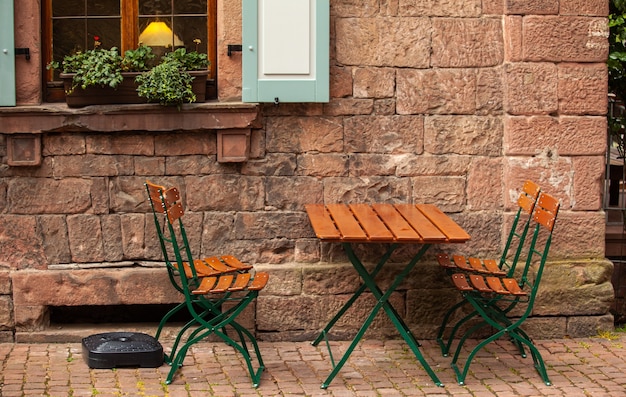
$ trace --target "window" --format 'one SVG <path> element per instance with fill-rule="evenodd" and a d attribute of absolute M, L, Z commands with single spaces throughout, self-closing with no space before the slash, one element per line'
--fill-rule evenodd
<path fill-rule="evenodd" d="M 43 9 L 44 55 L 44 62 L 61 61 L 64 56 L 78 50 L 93 48 L 95 36 L 100 41 L 103 48 L 118 47 L 123 55 L 125 50 L 136 48 L 140 41 L 152 47 L 157 54 L 167 52 L 173 47 L 184 47 L 190 50 L 207 53 L 212 66 L 209 78 L 207 97 L 215 91 L 216 59 L 216 0 L 45 0 Z M 46 101 L 61 101 L 64 97 L 61 83 L 58 79 L 58 73 L 49 70 L 45 75 Z"/>

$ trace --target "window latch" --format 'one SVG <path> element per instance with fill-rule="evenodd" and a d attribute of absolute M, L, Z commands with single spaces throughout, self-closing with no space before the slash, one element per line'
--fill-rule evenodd
<path fill-rule="evenodd" d="M 15 48 L 15 55 L 25 55 L 25 59 L 28 60 L 30 60 L 30 49 L 28 48 Z"/>
<path fill-rule="evenodd" d="M 228 45 L 227 46 L 227 54 L 229 57 L 231 56 L 233 52 L 242 52 L 242 45 L 236 45 L 230 44 Z"/>

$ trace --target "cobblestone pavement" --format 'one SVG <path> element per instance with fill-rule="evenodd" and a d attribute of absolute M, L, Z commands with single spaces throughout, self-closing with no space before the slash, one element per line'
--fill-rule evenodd
<path fill-rule="evenodd" d="M 477 355 L 464 386 L 457 385 L 448 357 L 442 357 L 435 341 L 424 341 L 421 350 L 446 387 L 436 387 L 402 340 L 362 341 L 327 390 L 320 389 L 321 383 L 332 369 L 326 346 L 313 347 L 308 342 L 261 342 L 260 346 L 266 366 L 260 387 L 253 388 L 240 356 L 227 346 L 217 342 L 202 342 L 192 348 L 183 367 L 170 386 L 164 383 L 169 367 L 134 369 L 130 368 L 113 370 L 89 369 L 82 357 L 80 343 L 60 344 L 0 344 L 0 362 L 2 366 L 0 393 L 2 397 L 27 396 L 171 396 L 377 396 L 569 396 L 626 396 L 626 334 L 621 333 L 605 338 L 565 339 L 535 341 L 543 355 L 553 386 L 546 386 L 534 369 L 531 358 L 520 358 L 509 341 L 504 340 L 491 344 Z M 335 358 L 346 349 L 348 342 L 332 342 Z M 468 341 L 472 347 L 476 341 Z"/>

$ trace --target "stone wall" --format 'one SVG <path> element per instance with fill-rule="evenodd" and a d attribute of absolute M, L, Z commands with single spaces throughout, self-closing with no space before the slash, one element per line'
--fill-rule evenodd
<path fill-rule="evenodd" d="M 302 206 L 310 202 L 434 202 L 466 228 L 473 238 L 468 244 L 438 248 L 465 254 L 498 255 L 515 209 L 515 199 L 524 180 L 532 179 L 563 203 L 541 293 L 528 329 L 533 337 L 584 336 L 612 326 L 612 264 L 604 258 L 604 220 L 601 198 L 606 141 L 607 69 L 607 1 L 593 0 L 468 0 L 462 1 L 408 0 L 331 0 L 331 101 L 326 104 L 286 104 L 260 106 L 260 124 L 252 130 L 251 160 L 241 164 L 218 164 L 213 130 L 101 133 L 68 121 L 69 127 L 43 133 L 43 164 L 38 167 L 0 167 L 0 278 L 0 324 L 6 338 L 47 327 L 47 306 L 155 303 L 175 301 L 158 263 L 159 253 L 142 183 L 146 180 L 181 187 L 187 210 L 186 220 L 196 254 L 230 253 L 271 273 L 270 285 L 259 296 L 254 314 L 257 334 L 264 339 L 282 340 L 311 339 L 358 286 L 359 281 L 339 246 L 317 242 Z M 444 310 L 459 298 L 433 260 L 434 249 L 390 300 L 420 338 L 433 337 Z M 240 55 L 225 56 L 226 44 L 240 41 L 240 1 L 223 0 L 219 2 L 218 85 L 222 102 L 240 96 Z M 335 338 L 348 337 L 372 304 L 370 297 L 361 300 L 336 327 Z M 381 315 L 368 336 L 395 336 L 393 328 Z M 390 261 L 401 264 L 416 247 L 403 247 Z M 364 257 L 375 258 L 383 246 L 358 247 Z M 0 135 L 0 153 L 6 156 L 6 135 Z M 380 277 L 390 278 L 397 266 L 391 265 Z"/>

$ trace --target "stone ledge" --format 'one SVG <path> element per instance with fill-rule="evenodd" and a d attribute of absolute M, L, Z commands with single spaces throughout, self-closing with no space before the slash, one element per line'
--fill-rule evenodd
<path fill-rule="evenodd" d="M 8 134 L 23 133 L 38 134 L 57 131 L 74 132 L 95 131 L 104 132 L 145 131 L 189 131 L 252 128 L 260 128 L 260 108 L 258 104 L 235 102 L 206 102 L 182 105 L 180 111 L 175 107 L 166 107 L 156 104 L 116 105 L 100 105 L 74 109 L 60 103 L 50 103 L 39 105 L 0 108 L 0 122 L 3 127 L 2 133 Z"/>

